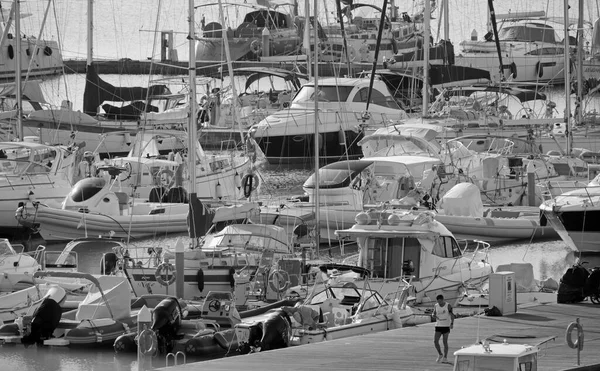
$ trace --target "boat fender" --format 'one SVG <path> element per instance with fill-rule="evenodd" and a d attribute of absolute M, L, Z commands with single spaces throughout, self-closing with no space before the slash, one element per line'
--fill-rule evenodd
<path fill-rule="evenodd" d="M 225 333 L 220 332 L 216 332 L 214 335 L 214 339 L 215 341 L 222 349 L 227 350 L 228 350 L 230 345 L 227 339 L 224 334 Z M 230 331 L 232 330 L 228 330 L 226 331 Z"/>
<path fill-rule="evenodd" d="M 543 66 L 541 63 L 542 62 L 537 62 L 535 68 L 536 74 L 538 78 L 542 78 L 544 73 Z"/>
<path fill-rule="evenodd" d="M 548 221 L 545 215 L 541 210 L 540 212 L 540 220 L 539 224 L 542 228 L 543 227 L 547 226 L 547 223 Z"/>
<path fill-rule="evenodd" d="M 14 59 L 14 49 L 13 45 L 9 45 L 8 48 L 8 56 L 10 60 Z"/>
<path fill-rule="evenodd" d="M 258 188 L 259 183 L 259 179 L 257 175 L 253 173 L 249 173 L 244 175 L 242 179 L 242 188 L 243 186 L 244 197 L 249 198 L 252 194 L 252 192 Z"/>
<path fill-rule="evenodd" d="M 513 78 L 514 79 L 518 78 L 517 77 L 517 67 L 515 63 L 514 62 L 510 64 L 510 71 Z"/>
<path fill-rule="evenodd" d="M 158 266 L 155 272 L 155 277 L 157 282 L 162 285 L 165 286 L 169 286 L 175 282 L 176 278 L 175 273 L 176 273 L 174 268 L 172 264 L 164 262 Z M 163 279 L 163 275 L 168 275 L 169 273 L 171 274 L 170 278 L 166 281 Z"/>
<path fill-rule="evenodd" d="M 228 274 L 230 286 L 232 288 L 234 288 L 235 284 L 235 276 L 234 278 L 235 273 L 235 269 L 232 267 L 230 267 L 229 272 L 229 276 Z"/>
<path fill-rule="evenodd" d="M 204 273 L 202 269 L 200 268 L 197 273 L 196 278 L 196 279 L 198 286 L 199 291 L 202 292 L 204 289 Z"/>
<path fill-rule="evenodd" d="M 152 355 L 156 353 L 158 343 L 156 335 L 153 330 L 145 329 L 139 334 L 138 341 L 138 345 L 140 352 L 144 355 Z"/>
<path fill-rule="evenodd" d="M 583 328 L 580 324 L 576 322 L 571 322 L 567 328 L 566 332 L 565 337 L 567 344 L 570 348 L 575 349 L 583 350 L 584 340 L 584 335 Z M 573 341 L 572 334 L 575 329 L 577 329 L 577 340 Z"/>
<path fill-rule="evenodd" d="M 115 273 L 116 272 L 117 264 L 118 259 L 116 254 L 112 252 L 104 254 L 101 260 L 101 274 L 104 275 L 111 275 Z"/>
<path fill-rule="evenodd" d="M 52 47 L 46 46 L 44 49 L 44 55 L 47 56 L 51 56 L 53 52 L 51 48 Z"/>
<path fill-rule="evenodd" d="M 281 293 L 285 292 L 289 288 L 290 284 L 289 275 L 286 271 L 282 270 L 274 270 L 269 276 L 269 286 L 274 292 Z"/>
<path fill-rule="evenodd" d="M 262 48 L 261 42 L 258 40 L 253 40 L 250 45 L 250 49 L 254 54 L 258 54 L 261 52 Z"/>
<path fill-rule="evenodd" d="M 135 341 L 135 333 L 131 333 L 127 334 L 123 334 L 118 337 L 114 342 L 113 347 L 116 353 L 126 353 L 135 352 L 137 349 L 137 345 Z"/>

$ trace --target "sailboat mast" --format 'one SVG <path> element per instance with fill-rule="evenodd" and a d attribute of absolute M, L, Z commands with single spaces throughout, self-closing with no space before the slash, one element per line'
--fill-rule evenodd
<path fill-rule="evenodd" d="M 583 80 L 583 48 L 584 42 L 583 33 L 584 1 L 579 1 L 578 11 L 577 40 L 577 99 L 577 123 L 580 124 L 583 122 Z"/>
<path fill-rule="evenodd" d="M 495 12 L 493 4 L 493 0 L 488 0 L 488 5 L 489 17 L 491 24 L 495 42 L 497 52 L 499 60 L 499 64 L 500 80 L 502 80 L 503 75 L 504 71 L 504 67 L 502 59 L 502 54 L 499 39 Z"/>
<path fill-rule="evenodd" d="M 223 41 L 225 52 L 228 71 L 230 77 L 232 93 L 231 108 L 232 115 L 234 126 L 236 121 L 237 103 L 237 95 L 234 78 L 234 71 L 231 58 L 229 44 L 228 35 L 225 30 L 223 33 Z M 224 12 L 222 4 L 222 0 L 218 0 L 219 7 L 219 11 L 221 23 L 225 26 L 225 19 Z M 241 143 L 245 142 L 244 141 L 244 135 L 243 130 L 241 126 L 241 122 L 238 122 L 238 126 L 240 137 Z"/>
<path fill-rule="evenodd" d="M 189 64 L 188 73 L 190 94 L 189 99 L 190 114 L 188 124 L 188 164 L 190 200 L 196 199 L 196 149 L 197 145 L 196 110 L 196 69 L 195 46 L 195 31 L 194 2 L 193 0 L 189 0 L 189 14 L 188 18 L 189 26 L 189 33 L 188 37 L 189 49 Z"/>
<path fill-rule="evenodd" d="M 445 40 L 449 41 L 450 39 L 449 24 L 449 0 L 442 0 L 442 8 L 443 18 L 444 32 L 444 36 Z"/>
<path fill-rule="evenodd" d="M 93 34 L 94 36 L 93 27 L 93 21 L 94 17 L 93 12 L 93 6 L 94 0 L 88 0 L 87 7 L 87 58 L 86 63 L 87 61 L 87 66 L 91 66 L 93 59 Z"/>
<path fill-rule="evenodd" d="M 563 67 L 564 73 L 565 101 L 566 102 L 564 115 L 566 127 L 565 138 L 566 136 L 566 154 L 569 155 L 571 154 L 571 146 L 570 139 L 571 135 L 570 118 L 571 107 L 570 102 L 570 69 L 569 36 L 568 32 L 569 22 L 568 8 L 569 10 L 568 0 L 564 0 L 564 69 Z"/>
<path fill-rule="evenodd" d="M 429 75 L 430 43 L 430 28 L 431 6 L 430 0 L 425 0 L 424 17 L 424 32 L 423 37 L 424 39 L 422 44 L 423 46 L 423 80 L 422 103 L 423 101 L 422 110 L 422 114 L 427 114 L 428 110 L 429 102 L 429 87 L 428 89 L 429 81 Z"/>
<path fill-rule="evenodd" d="M 20 0 L 14 0 L 15 26 L 15 75 L 16 103 L 17 133 L 19 140 L 24 140 L 24 132 L 22 122 L 22 96 L 21 73 L 21 41 L 20 18 Z"/>
<path fill-rule="evenodd" d="M 319 123 L 318 76 L 318 60 L 317 56 L 318 42 L 318 19 L 317 15 L 318 11 L 318 0 L 314 0 L 314 15 L 313 19 L 314 43 L 314 56 L 313 61 L 314 65 L 313 69 L 314 83 L 314 152 L 315 178 L 315 230 L 315 247 L 317 255 L 319 255 L 320 245 L 320 217 L 319 176 L 319 156 L 320 142 Z"/>

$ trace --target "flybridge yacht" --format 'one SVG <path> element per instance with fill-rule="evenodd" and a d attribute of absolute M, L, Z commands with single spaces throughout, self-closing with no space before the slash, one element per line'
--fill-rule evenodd
<path fill-rule="evenodd" d="M 384 296 L 398 291 L 398 280 L 412 278 L 411 284 L 415 289 L 410 294 L 415 297 L 417 303 L 433 303 L 437 295 L 441 293 L 450 301 L 461 298 L 464 287 L 477 287 L 486 281 L 492 270 L 487 258 L 487 244 L 479 245 L 469 252 L 466 247 L 461 247 L 448 229 L 434 218 L 432 213 L 385 208 L 377 211 L 361 212 L 356 215 L 355 225 L 350 228 L 335 231 L 339 239 L 351 238 L 358 242 L 359 254 L 345 259 L 344 264 L 350 264 L 367 269 L 371 276 L 369 280 L 371 287 L 377 287 L 380 294 Z M 362 279 L 353 274 L 336 278 L 338 282 L 350 280 L 358 285 Z M 296 295 L 302 297 L 306 289 L 301 286 L 291 287 L 288 292 L 289 296 Z"/>
<path fill-rule="evenodd" d="M 501 22 L 498 26 L 498 35 L 500 47 L 503 55 L 504 74 L 503 78 L 508 78 L 512 75 L 513 81 L 523 83 L 561 83 L 564 79 L 563 73 L 564 65 L 564 41 L 555 28 L 563 28 L 564 25 L 551 18 L 547 17 L 544 11 L 524 13 L 502 14 L 496 14 L 497 21 Z M 456 58 L 456 65 L 475 67 L 489 70 L 494 80 L 499 80 L 498 71 L 499 64 L 497 50 L 493 37 L 490 32 L 483 40 L 468 40 L 461 42 L 461 52 Z"/>
<path fill-rule="evenodd" d="M 356 159 L 362 157 L 362 152 L 356 143 L 364 134 L 365 127 L 378 127 L 407 117 L 405 111 L 401 109 L 383 81 L 374 81 L 367 116 L 367 102 L 369 95 L 369 79 L 355 78 L 329 78 L 319 80 L 317 92 L 314 83 L 305 84 L 295 97 L 288 108 L 272 114 L 250 129 L 249 133 L 265 155 L 268 161 L 273 164 L 286 163 L 303 163 L 314 157 L 315 117 L 315 99 L 318 99 L 319 113 L 318 111 L 320 145 L 319 156 L 325 162 L 331 162 L 343 159 Z"/>

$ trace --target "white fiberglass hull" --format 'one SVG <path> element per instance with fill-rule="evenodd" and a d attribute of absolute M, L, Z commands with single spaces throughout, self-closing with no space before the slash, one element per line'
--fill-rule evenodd
<path fill-rule="evenodd" d="M 558 238 L 556 231 L 550 226 L 540 226 L 539 221 L 527 218 L 506 218 L 484 217 L 452 216 L 436 214 L 435 218 L 440 222 L 459 239 L 482 239 L 486 241 L 506 241 L 524 239 L 541 239 Z"/>

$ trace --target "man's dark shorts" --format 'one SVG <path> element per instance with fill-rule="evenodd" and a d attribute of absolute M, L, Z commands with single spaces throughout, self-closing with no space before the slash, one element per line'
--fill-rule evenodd
<path fill-rule="evenodd" d="M 435 330 L 435 332 L 438 332 L 442 334 L 445 334 L 450 332 L 450 327 L 437 327 L 436 325 Z"/>

